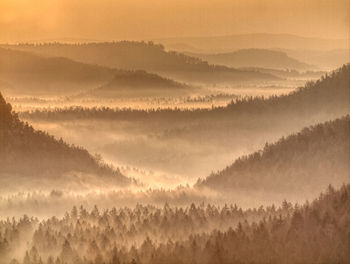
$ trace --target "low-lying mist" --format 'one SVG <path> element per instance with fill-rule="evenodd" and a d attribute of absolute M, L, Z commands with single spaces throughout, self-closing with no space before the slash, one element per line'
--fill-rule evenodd
<path fill-rule="evenodd" d="M 150 204 L 156 207 L 161 208 L 166 204 L 170 206 L 185 207 L 194 204 L 206 204 L 210 203 L 222 206 L 226 204 L 237 204 L 244 209 L 257 208 L 261 206 L 269 206 L 273 204 L 280 204 L 285 200 L 300 204 L 306 201 L 314 199 L 314 194 L 294 195 L 286 196 L 280 193 L 271 193 L 242 191 L 229 194 L 224 194 L 208 189 L 198 189 L 194 188 L 188 186 L 178 186 L 172 189 L 160 188 L 141 188 L 137 187 L 120 190 L 115 190 L 108 188 L 90 189 L 85 191 L 59 190 L 23 192 L 18 192 L 0 196 L 0 204 L 1 218 L 5 219 L 8 217 L 20 217 L 25 214 L 43 219 L 53 216 L 59 217 L 63 217 L 65 212 L 70 210 L 72 206 L 83 207 L 91 211 L 95 205 L 99 207 L 102 211 L 113 207 L 122 208 L 127 207 L 131 208 L 141 204 Z"/>
<path fill-rule="evenodd" d="M 260 149 L 268 142 L 273 142 L 281 137 L 297 132 L 305 126 L 315 124 L 338 117 L 337 114 L 323 114 L 308 118 L 304 117 L 286 120 L 283 116 L 276 113 L 273 118 L 268 121 L 263 116 L 253 115 L 221 119 L 194 119 L 175 122 L 165 116 L 159 119 L 153 120 L 147 118 L 143 120 L 120 120 L 97 118 L 91 118 L 59 120 L 53 120 L 28 119 L 35 128 L 43 130 L 76 145 L 85 147 L 92 153 L 99 153 L 105 161 L 119 167 L 127 166 L 164 175 L 170 180 L 166 183 L 175 183 L 177 178 L 179 184 L 185 182 L 192 183 L 196 181 L 198 177 L 204 177 L 217 170 L 221 169 L 231 163 L 240 156 L 245 155 Z M 144 178 L 137 173 L 129 172 L 130 176 L 137 178 L 151 186 L 159 186 L 159 179 Z"/>

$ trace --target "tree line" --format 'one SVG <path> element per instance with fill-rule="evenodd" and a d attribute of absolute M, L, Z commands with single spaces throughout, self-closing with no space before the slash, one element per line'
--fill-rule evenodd
<path fill-rule="evenodd" d="M 350 259 L 350 236 L 350 220 L 349 216 L 350 202 L 350 184 L 336 190 L 331 186 L 313 202 L 300 205 L 284 202 L 279 208 L 273 207 L 243 210 L 234 205 L 219 207 L 212 205 L 192 205 L 185 208 L 173 208 L 167 205 L 162 208 L 138 205 L 134 208 L 123 208 L 100 211 L 96 206 L 91 212 L 82 207 L 75 207 L 62 218 L 53 217 L 44 221 L 25 216 L 20 219 L 8 219 L 0 222 L 0 253 L 3 263 L 44 264 L 73 264 L 160 263 L 308 263 L 347 263 Z M 20 248 L 27 248 L 20 253 Z"/>

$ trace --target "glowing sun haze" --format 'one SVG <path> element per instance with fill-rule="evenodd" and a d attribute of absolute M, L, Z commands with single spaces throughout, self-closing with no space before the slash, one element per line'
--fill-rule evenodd
<path fill-rule="evenodd" d="M 86 0 L 0 0 L 0 42 L 30 41 L 69 38 L 97 40 L 144 39 L 189 36 L 210 36 L 249 33 L 287 33 L 308 36 L 327 38 L 349 38 L 349 0 L 210 0 Z"/>

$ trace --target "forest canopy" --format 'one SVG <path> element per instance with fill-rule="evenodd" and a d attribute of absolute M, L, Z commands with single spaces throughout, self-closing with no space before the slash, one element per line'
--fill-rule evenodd
<path fill-rule="evenodd" d="M 139 205 L 134 208 L 112 208 L 102 212 L 95 206 L 90 212 L 83 207 L 75 207 L 62 218 L 53 217 L 46 220 L 40 220 L 26 216 L 18 219 L 0 221 L 0 251 L 2 255 L 1 264 L 15 263 L 28 264 L 89 264 L 112 264 L 123 263 L 127 264 L 166 263 L 245 263 L 345 263 L 350 257 L 348 249 L 350 247 L 349 232 L 350 185 L 344 185 L 337 189 L 330 187 L 310 204 L 294 205 L 286 201 L 279 207 L 272 206 L 264 208 L 243 210 L 236 205 L 227 205 L 220 207 L 211 204 L 191 205 L 187 207 L 171 207 L 166 204 L 162 209 L 147 205 Z M 21 257 L 13 257 L 20 252 Z"/>

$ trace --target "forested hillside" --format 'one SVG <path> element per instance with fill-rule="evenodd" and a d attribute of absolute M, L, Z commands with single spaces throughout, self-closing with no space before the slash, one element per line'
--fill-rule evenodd
<path fill-rule="evenodd" d="M 272 115 L 286 114 L 285 118 L 293 116 L 297 119 L 301 115 L 311 114 L 321 116 L 324 114 L 331 113 L 335 114 L 343 112 L 349 113 L 350 109 L 350 105 L 348 104 L 350 97 L 350 64 L 347 64 L 329 74 L 324 75 L 318 80 L 314 82 L 309 82 L 304 86 L 289 94 L 280 96 L 273 96 L 267 99 L 261 98 L 249 98 L 246 100 L 234 102 L 227 107 L 233 111 L 249 113 L 268 113 Z"/>
<path fill-rule="evenodd" d="M 348 116 L 332 121 L 306 128 L 296 134 L 281 139 L 277 142 L 273 144 L 266 144 L 263 150 L 240 158 L 231 165 L 219 172 L 211 175 L 203 180 L 199 180 L 196 186 L 200 188 L 205 187 L 227 192 L 244 191 L 261 191 L 273 193 L 306 192 L 318 192 L 330 183 L 338 186 L 350 180 L 350 140 L 349 136 L 350 128 L 350 116 Z"/>
<path fill-rule="evenodd" d="M 161 209 L 151 206 L 138 205 L 134 208 L 109 209 L 102 212 L 96 207 L 88 212 L 84 207 L 74 208 L 61 219 L 55 217 L 41 221 L 25 216 L 18 220 L 5 220 L 0 222 L 0 251 L 2 255 L 1 264 L 15 263 L 46 264 L 61 263 L 74 264 L 101 263 L 112 264 L 197 263 L 219 264 L 228 263 L 270 263 L 274 264 L 285 263 L 347 263 L 350 257 L 348 249 L 350 245 L 349 234 L 350 185 L 344 185 L 337 191 L 331 186 L 313 202 L 302 205 L 293 205 L 285 201 L 279 208 L 272 206 L 265 208 L 243 210 L 235 205 L 220 207 L 212 205 L 193 205 L 183 208 L 165 206 Z"/>
<path fill-rule="evenodd" d="M 35 130 L 27 123 L 20 121 L 17 115 L 11 111 L 11 105 L 6 103 L 0 93 L 0 183 L 0 189 L 7 191 L 20 189 L 26 186 L 30 191 L 31 187 L 50 188 L 82 188 L 85 186 L 108 186 L 121 187 L 132 183 L 132 180 L 127 178 L 120 173 L 118 169 L 114 169 L 104 164 L 100 158 L 94 157 L 86 150 L 80 147 L 70 145 L 62 141 L 62 139 L 58 140 L 44 132 Z"/>
<path fill-rule="evenodd" d="M 207 62 L 197 58 L 185 55 L 181 53 L 170 51 L 166 51 L 162 45 L 151 42 L 122 41 L 120 42 L 96 43 L 80 44 L 62 44 L 58 43 L 31 45 L 22 44 L 18 45 L 6 46 L 12 49 L 29 51 L 46 56 L 63 57 L 86 63 L 99 65 L 121 69 L 132 70 L 142 70 L 164 74 L 173 78 L 177 78 L 182 81 L 205 82 L 223 82 L 249 80 L 253 81 L 260 80 L 273 80 L 278 79 L 272 75 L 251 71 L 237 70 L 224 66 L 212 65 Z"/>
<path fill-rule="evenodd" d="M 303 70 L 301 71 L 309 70 L 315 68 L 307 64 L 290 57 L 286 53 L 279 51 L 263 49 L 243 49 L 228 53 L 205 54 L 197 53 L 187 53 L 188 55 L 199 58 L 203 60 L 208 61 L 208 63 L 215 64 L 224 65 L 230 67 L 238 68 L 243 67 L 255 67 L 277 69 L 286 69 Z"/>
<path fill-rule="evenodd" d="M 131 96 L 141 97 L 144 96 L 160 95 L 161 96 L 169 95 L 169 96 L 178 94 L 179 95 L 184 95 L 193 91 L 193 88 L 181 83 L 174 81 L 170 79 L 164 78 L 156 74 L 151 74 L 144 71 L 138 70 L 140 71 L 120 71 L 114 75 L 114 78 L 109 82 L 105 84 L 98 88 L 94 89 L 86 94 L 87 95 L 100 97 Z"/>

